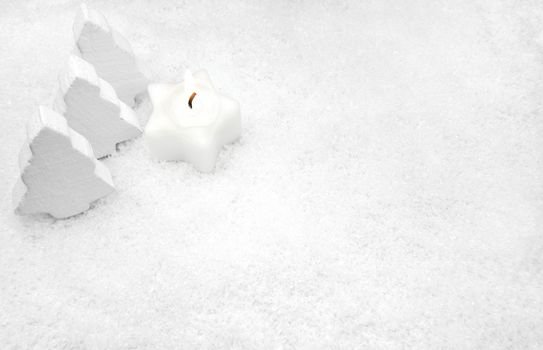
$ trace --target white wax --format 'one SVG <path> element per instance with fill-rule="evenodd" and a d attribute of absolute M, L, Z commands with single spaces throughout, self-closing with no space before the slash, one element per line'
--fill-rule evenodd
<path fill-rule="evenodd" d="M 178 160 L 190 162 L 201 172 L 210 172 L 214 169 L 217 156 L 223 145 L 236 141 L 240 137 L 241 129 L 240 107 L 238 102 L 217 92 L 213 86 L 206 71 L 199 71 L 193 75 L 187 70 L 184 82 L 177 84 L 151 84 L 148 89 L 153 106 L 153 112 L 145 129 L 145 139 L 153 157 L 159 160 Z"/>

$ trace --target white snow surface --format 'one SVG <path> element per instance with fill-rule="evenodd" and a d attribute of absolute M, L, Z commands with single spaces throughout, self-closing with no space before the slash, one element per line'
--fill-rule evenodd
<path fill-rule="evenodd" d="M 122 144 L 117 153 L 103 161 L 111 170 L 118 192 L 97 203 L 90 211 L 67 220 L 16 216 L 11 209 L 11 190 L 18 175 L 17 156 L 25 137 L 24 125 L 40 104 L 49 104 L 58 88 L 57 76 L 73 47 L 72 25 L 79 1 L 2 0 L 0 15 L 0 79 L 1 139 L 0 158 L 0 349 L 318 349 L 444 348 L 455 349 L 543 349 L 543 2 L 530 0 L 234 1 L 159 1 L 129 0 L 88 2 L 128 39 L 152 82 L 178 82 L 187 68 L 208 70 L 218 90 L 241 101 L 243 139 L 223 150 L 214 174 L 202 174 L 186 163 L 158 163 L 151 160 L 142 138 Z M 150 109 L 145 99 L 137 113 L 144 126 Z"/>

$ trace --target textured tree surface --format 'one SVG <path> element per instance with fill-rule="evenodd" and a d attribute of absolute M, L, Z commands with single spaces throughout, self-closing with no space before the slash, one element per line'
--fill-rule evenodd
<path fill-rule="evenodd" d="M 144 92 L 148 81 L 139 70 L 131 47 L 127 40 L 119 33 L 110 27 L 102 14 L 82 4 L 75 20 L 73 28 L 76 43 L 76 47 L 81 57 L 90 62 L 95 66 L 99 75 L 114 87 L 120 99 L 130 106 L 134 105 L 136 96 L 141 93 Z"/>
<path fill-rule="evenodd" d="M 23 146 L 20 153 L 19 160 L 21 175 L 15 186 L 13 197 L 18 213 L 24 214 L 47 213 L 57 218 L 66 218 L 83 212 L 89 208 L 89 204 L 113 192 L 114 188 L 109 170 L 99 161 L 95 157 L 87 140 L 68 126 L 64 117 L 51 110 L 41 106 L 38 113 L 29 119 L 27 126 L 27 141 Z"/>
<path fill-rule="evenodd" d="M 115 152 L 117 143 L 131 139 L 141 134 L 141 129 L 134 111 L 123 102 L 118 99 L 116 93 L 109 83 L 99 77 L 91 64 L 79 57 L 71 55 L 65 68 L 59 76 L 60 87 L 54 105 L 54 109 L 65 116 L 70 127 L 86 137 L 91 144 L 96 157 L 101 158 Z"/>

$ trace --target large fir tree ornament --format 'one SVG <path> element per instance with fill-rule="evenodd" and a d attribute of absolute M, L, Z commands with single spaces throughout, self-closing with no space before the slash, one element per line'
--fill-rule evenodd
<path fill-rule="evenodd" d="M 110 83 L 113 86 L 121 100 L 130 106 L 134 106 L 135 102 L 135 97 L 146 90 L 148 82 L 137 66 L 136 60 L 130 45 L 126 39 L 113 29 L 111 29 L 104 16 L 100 13 L 94 10 L 90 9 L 83 3 L 77 15 L 73 26 L 77 52 L 82 58 L 94 65 L 99 76 Z"/>
<path fill-rule="evenodd" d="M 96 160 L 89 142 L 81 135 L 69 127 L 64 117 L 46 107 L 39 107 L 39 113 L 29 119 L 27 126 L 27 140 L 21 150 L 19 157 L 19 164 L 21 171 L 21 175 L 14 188 L 13 198 L 17 214 L 28 214 L 47 213 L 56 218 L 66 218 L 86 211 L 91 203 L 109 194 L 115 190 L 109 171 L 100 161 Z"/>
<path fill-rule="evenodd" d="M 99 77 L 93 66 L 88 62 L 79 57 L 72 55 L 69 60 L 67 65 L 59 77 L 60 89 L 54 104 L 54 109 L 65 116 L 70 127 L 86 137 L 92 146 L 96 157 L 100 158 L 112 154 L 116 149 L 116 145 L 120 142 L 128 140 L 140 135 L 142 131 L 134 111 L 119 99 L 111 85 Z"/>

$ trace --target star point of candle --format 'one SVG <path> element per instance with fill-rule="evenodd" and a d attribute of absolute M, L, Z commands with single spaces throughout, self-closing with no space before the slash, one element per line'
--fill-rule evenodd
<path fill-rule="evenodd" d="M 195 80 L 192 72 L 188 69 L 187 68 L 184 74 L 184 82 L 186 90 L 193 89 L 195 85 Z"/>

